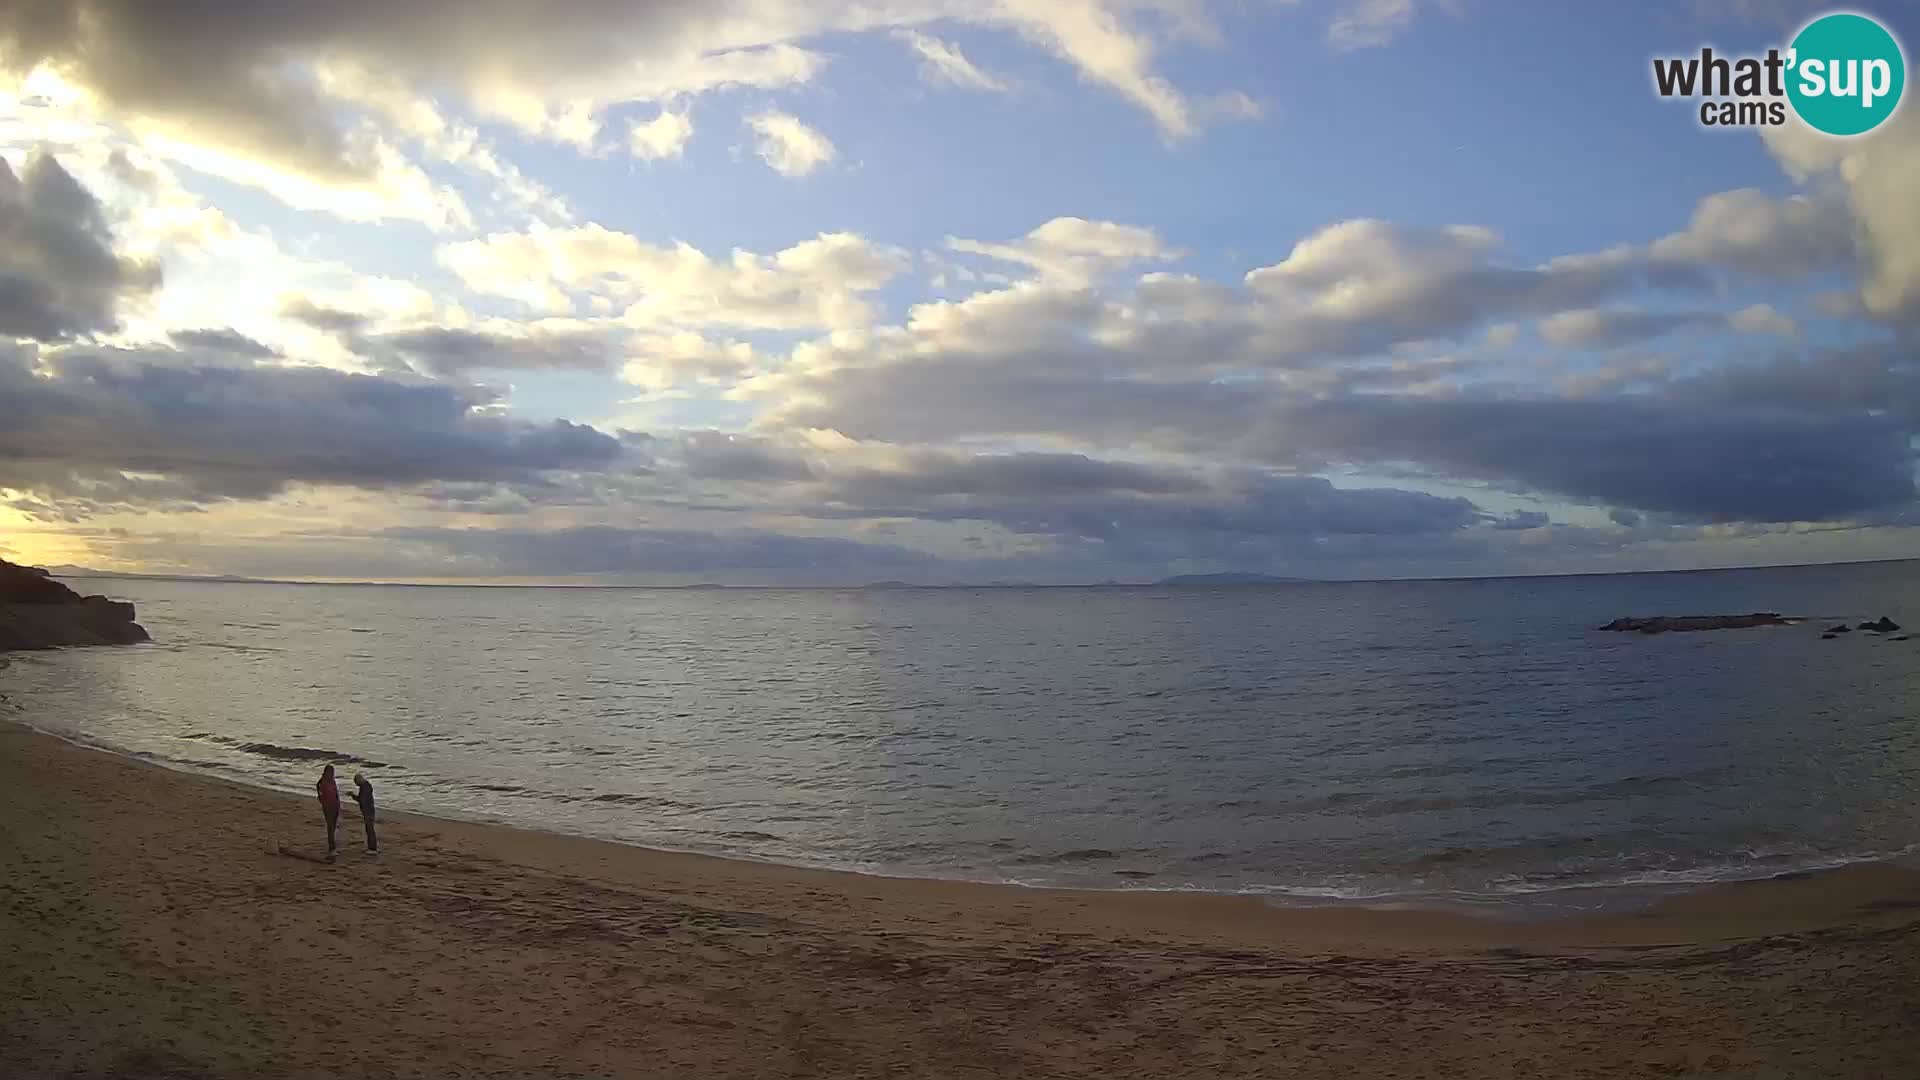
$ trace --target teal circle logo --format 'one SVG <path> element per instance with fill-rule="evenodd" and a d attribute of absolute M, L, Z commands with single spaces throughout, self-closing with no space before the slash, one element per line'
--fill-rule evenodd
<path fill-rule="evenodd" d="M 1893 35 L 1872 18 L 1850 13 L 1834 13 L 1816 19 L 1801 30 L 1790 45 L 1787 95 L 1796 113 L 1813 128 L 1833 136 L 1854 136 L 1873 130 L 1894 113 L 1903 95 L 1906 65 L 1901 47 Z"/>

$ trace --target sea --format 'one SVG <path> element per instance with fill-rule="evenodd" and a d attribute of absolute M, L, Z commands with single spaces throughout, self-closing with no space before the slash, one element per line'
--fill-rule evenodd
<path fill-rule="evenodd" d="M 1920 635 L 1821 632 L 1885 615 L 1920 631 L 1920 562 L 1638 575 L 1205 587 L 678 589 L 306 585 L 107 579 L 71 583 L 135 602 L 153 644 L 12 655 L 0 685 L 15 718 L 75 741 L 264 787 L 308 793 L 323 762 L 370 778 L 384 807 L 735 857 L 880 874 L 1056 886 L 1250 893 L 1293 904 L 1449 905 L 1547 913 L 1640 902 L 1668 891 L 1870 861 L 1920 859 Z M 1650 635 L 1598 631 L 1615 616 L 1765 611 L 1804 617 L 1796 626 Z M 290 812 L 289 836 L 312 824 Z"/>

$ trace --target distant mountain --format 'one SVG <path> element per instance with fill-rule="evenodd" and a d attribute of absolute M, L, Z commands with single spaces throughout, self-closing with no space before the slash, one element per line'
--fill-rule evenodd
<path fill-rule="evenodd" d="M 278 583 L 269 580 L 233 575 L 208 575 L 154 574 L 108 571 L 73 565 L 56 565 L 46 569 L 52 576 L 62 578 L 87 578 L 166 581 L 192 581 L 265 584 Z"/>
<path fill-rule="evenodd" d="M 1208 574 L 1180 575 L 1163 579 L 1156 583 L 1161 586 L 1203 586 L 1260 585 L 1300 583 L 1311 579 L 1275 576 L 1257 573 L 1239 572 L 1225 572 Z"/>

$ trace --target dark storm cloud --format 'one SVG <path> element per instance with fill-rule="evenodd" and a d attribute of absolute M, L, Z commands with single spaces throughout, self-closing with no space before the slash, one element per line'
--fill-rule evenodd
<path fill-rule="evenodd" d="M 210 329 L 178 330 L 169 333 L 169 340 L 180 349 L 214 353 L 249 360 L 270 359 L 279 356 L 277 351 L 231 329 Z"/>
<path fill-rule="evenodd" d="M 1784 409 L 1824 416 L 1892 417 L 1904 425 L 1909 433 L 1920 433 L 1920 346 L 1898 343 L 1885 343 L 1783 356 L 1767 362 L 1725 365 L 1672 383 L 1669 393 L 1677 401 L 1704 406 Z"/>
<path fill-rule="evenodd" d="M 756 530 L 719 531 L 590 526 L 549 530 L 511 529 L 395 528 L 376 534 L 383 539 L 431 545 L 458 556 L 479 556 L 500 576 L 548 576 L 648 574 L 698 575 L 748 571 L 854 572 L 930 567 L 939 561 L 929 555 L 900 546 L 826 537 L 799 536 Z"/>
<path fill-rule="evenodd" d="M 1410 467 L 1429 477 L 1462 480 L 1700 521 L 1832 520 L 1887 512 L 1914 501 L 1912 436 L 1920 432 L 1920 370 L 1906 347 L 1886 344 L 1792 355 L 1762 363 L 1733 363 L 1680 379 L 1662 362 L 1629 379 L 1592 382 L 1578 397 L 1506 395 L 1465 385 L 1441 393 L 1359 392 L 1346 364 L 1258 377 L 1209 380 L 1135 376 L 1153 360 L 1115 348 L 1101 364 L 1055 350 L 913 351 L 892 359 L 790 378 L 791 394 L 769 417 L 778 426 L 835 430 L 857 439 L 935 445 L 970 439 L 1048 438 L 1095 448 L 1168 451 L 1220 462 L 1261 461 L 1313 473 L 1337 463 L 1371 469 Z M 1417 383 L 1423 366 L 1415 362 L 1390 374 Z M 1462 370 L 1441 364 L 1434 373 L 1450 377 Z"/>
<path fill-rule="evenodd" d="M 369 317 L 360 313 L 320 305 L 305 296 L 289 298 L 282 306 L 281 314 L 324 332 L 344 335 L 357 333 L 370 321 Z"/>
<path fill-rule="evenodd" d="M 1357 396 L 1288 407 L 1276 427 L 1270 451 L 1285 460 L 1308 456 L 1339 461 L 1413 463 L 1439 474 L 1479 478 L 1520 490 L 1592 500 L 1698 520 L 1767 522 L 1828 520 L 1888 509 L 1915 500 L 1914 459 L 1906 427 L 1885 416 L 1809 416 L 1772 409 L 1687 409 L 1671 403 L 1628 397 L 1577 400 L 1431 399 L 1382 396 Z"/>
<path fill-rule="evenodd" d="M 310 62 L 338 64 L 434 91 L 454 90 L 485 101 L 543 92 L 559 100 L 591 96 L 597 84 L 655 63 L 687 60 L 721 49 L 759 46 L 826 27 L 804 6 L 788 10 L 722 0 L 579 0 L 544 6 L 513 0 L 250 0 L 242 5 L 218 0 L 15 0 L 0 6 L 0 73 L 22 74 L 43 63 L 55 64 L 66 78 L 86 87 L 119 115 L 159 125 L 175 134 L 236 148 L 248 155 L 329 183 L 371 179 L 379 167 L 378 156 L 341 121 L 336 104 L 297 66 Z"/>
<path fill-rule="evenodd" d="M 1104 446 L 1155 444 L 1175 447 L 1213 445 L 1247 429 L 1272 409 L 1273 391 L 1267 384 L 1104 378 L 1048 370 L 1047 356 L 1011 352 L 992 356 L 946 355 L 870 367 L 842 369 L 795 381 L 796 393 L 773 414 L 784 427 L 833 429 L 854 438 L 913 444 L 939 443 L 972 436 L 1057 436 Z"/>
<path fill-rule="evenodd" d="M 1505 516 L 1497 519 L 1493 523 L 1493 528 L 1504 531 L 1521 531 L 1545 527 L 1551 524 L 1550 516 L 1544 512 L 1532 511 L 1515 511 Z"/>
<path fill-rule="evenodd" d="M 1442 533 L 1471 526 L 1483 517 L 1470 501 L 1405 490 L 1376 488 L 1339 488 L 1321 477 L 1254 474 L 1177 495 L 1158 497 L 1120 492 L 1023 499 L 975 496 L 958 505 L 915 507 L 914 516 L 961 518 L 992 521 L 1015 532 L 1099 540 L 1115 544 L 1192 545 L 1197 548 L 1222 542 L 1239 543 L 1263 538 Z"/>
<path fill-rule="evenodd" d="M 147 293 L 160 283 L 158 267 L 117 256 L 99 202 L 50 156 L 35 153 L 18 175 L 0 158 L 0 335 L 49 341 L 115 328 L 117 307 L 123 299 Z"/>
<path fill-rule="evenodd" d="M 447 327 L 427 327 L 381 334 L 351 336 L 348 343 L 355 351 L 375 360 L 396 361 L 423 374 L 441 376 L 488 370 L 557 370 L 606 371 L 617 358 L 616 348 L 605 334 L 594 332 L 555 332 L 536 329 L 516 335 Z"/>
<path fill-rule="evenodd" d="M 167 350 L 113 353 L 66 350 L 44 361 L 50 377 L 35 374 L 21 358 L 0 362 L 0 485 L 58 490 L 65 475 L 70 493 L 85 496 L 83 478 L 114 470 L 161 475 L 188 486 L 201 499 L 264 497 L 299 482 L 387 488 L 434 480 L 535 479 L 541 471 L 610 468 L 622 453 L 618 441 L 592 428 L 564 421 L 536 424 L 474 411 L 488 402 L 469 389 L 310 367 L 241 367 L 182 364 L 180 355 Z"/>
<path fill-rule="evenodd" d="M 857 504 L 914 497 L 977 496 L 1012 498 L 1043 498 L 1110 493 L 1165 494 L 1193 491 L 1199 486 L 1195 477 L 1185 471 L 1091 458 L 1085 455 L 1060 453 L 960 454 L 926 451 L 907 454 L 889 468 L 855 467 L 836 470 L 830 483 L 835 496 Z"/>
<path fill-rule="evenodd" d="M 807 456 L 795 448 L 742 439 L 734 447 L 755 462 L 779 462 L 729 470 L 728 477 L 764 483 L 730 509 L 775 509 L 798 516 L 992 523 L 1015 533 L 1122 543 L 1148 538 L 1159 544 L 1181 536 L 1200 544 L 1203 533 L 1255 537 L 1438 532 L 1468 527 L 1485 518 L 1469 500 L 1396 489 L 1337 487 L 1324 478 L 1268 473 L 1250 469 L 1200 470 L 1056 453 L 967 454 L 930 450 L 888 452 L 880 465 L 856 451 Z M 714 478 L 716 470 L 698 465 L 688 473 L 697 481 Z M 763 486 L 770 479 L 784 482 L 777 489 Z M 686 467 L 681 453 L 672 462 Z"/>
<path fill-rule="evenodd" d="M 809 480 L 814 473 L 811 466 L 798 448 L 763 438 L 712 431 L 688 431 L 680 434 L 668 448 L 661 446 L 662 440 L 650 440 L 653 451 L 671 453 L 687 477 L 703 481 L 728 481 L 742 483 L 782 483 Z"/>

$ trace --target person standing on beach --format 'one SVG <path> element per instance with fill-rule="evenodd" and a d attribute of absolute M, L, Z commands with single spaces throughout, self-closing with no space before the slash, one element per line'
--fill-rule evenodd
<path fill-rule="evenodd" d="M 373 786 L 361 773 L 356 773 L 354 778 L 355 788 L 354 797 L 359 807 L 365 831 L 366 849 L 368 853 L 377 853 L 378 845 L 375 830 L 375 804 Z"/>
<path fill-rule="evenodd" d="M 336 832 L 340 809 L 340 798 L 335 779 L 334 765 L 328 764 L 324 768 L 316 788 L 326 825 L 327 835 L 327 852 L 330 860 L 337 852 Z"/>

